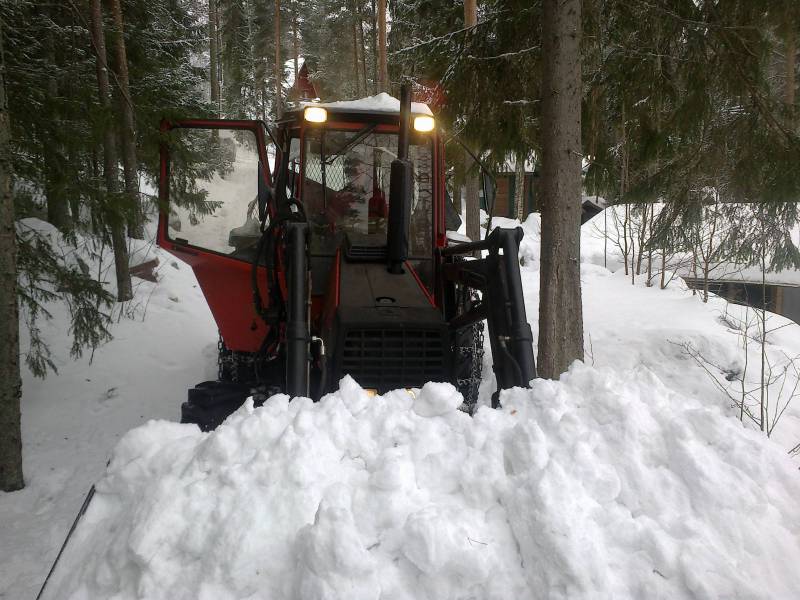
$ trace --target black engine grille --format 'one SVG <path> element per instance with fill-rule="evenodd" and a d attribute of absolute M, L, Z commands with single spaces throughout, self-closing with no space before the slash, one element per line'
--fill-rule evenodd
<path fill-rule="evenodd" d="M 353 376 L 363 387 L 376 389 L 381 393 L 393 389 L 408 387 L 420 387 L 427 381 L 443 381 L 445 354 L 442 329 L 351 329 L 346 333 L 342 356 L 341 373 Z"/>

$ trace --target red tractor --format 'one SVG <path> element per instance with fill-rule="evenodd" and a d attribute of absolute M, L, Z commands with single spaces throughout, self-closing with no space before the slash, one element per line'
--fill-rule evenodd
<path fill-rule="evenodd" d="M 182 407 L 182 420 L 212 430 L 251 395 L 257 403 L 277 392 L 316 399 L 337 387 L 340 378 L 349 373 L 365 388 L 381 393 L 398 388 L 418 387 L 429 381 L 450 381 L 462 391 L 468 408 L 476 403 L 482 352 L 482 321 L 487 319 L 498 389 L 527 385 L 535 376 L 531 331 L 526 318 L 517 256 L 521 230 L 495 229 L 484 241 L 453 243 L 447 236 L 448 213 L 456 216 L 445 190 L 443 144 L 427 106 L 410 102 L 410 89 L 403 85 L 401 103 L 384 95 L 362 101 L 304 105 L 288 111 L 271 132 L 262 121 L 224 120 L 163 121 L 158 244 L 192 266 L 219 329 L 219 381 L 197 384 Z M 271 173 L 267 139 L 275 146 L 274 169 Z M 469 259 L 481 250 L 489 251 L 483 259 Z"/>

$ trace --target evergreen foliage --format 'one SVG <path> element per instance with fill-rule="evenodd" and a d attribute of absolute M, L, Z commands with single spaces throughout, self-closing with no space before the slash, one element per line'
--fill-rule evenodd
<path fill-rule="evenodd" d="M 773 235 L 775 267 L 797 266 L 786 233 L 797 221 L 797 202 L 800 192 L 800 142 L 796 120 L 796 95 L 786 93 L 797 85 L 785 71 L 787 41 L 800 30 L 800 3 L 735 0 L 726 3 L 671 0 L 588 0 L 583 3 L 583 152 L 586 162 L 585 190 L 614 202 L 639 203 L 665 202 L 666 210 L 659 211 L 651 243 L 669 243 L 677 237 L 670 229 L 703 218 L 699 206 L 708 201 L 708 189 L 716 190 L 715 202 L 759 203 L 771 216 L 762 223 L 778 228 L 779 235 Z M 491 0 L 479 4 L 478 24 L 473 32 L 463 30 L 462 1 L 398 0 L 393 3 L 393 24 L 390 40 L 394 80 L 401 74 L 439 83 L 446 101 L 439 119 L 481 153 L 489 164 L 501 165 L 510 153 L 540 153 L 541 1 Z M 745 244 L 739 243 L 739 256 L 750 252 Z"/>
<path fill-rule="evenodd" d="M 81 239 L 88 239 L 99 249 L 110 244 L 109 224 L 125 222 L 135 213 L 130 196 L 106 191 L 103 181 L 101 144 L 104 130 L 120 131 L 119 110 L 105 110 L 98 102 L 95 71 L 96 49 L 91 41 L 87 4 L 76 0 L 44 4 L 27 0 L 11 0 L 0 5 L 0 16 L 4 23 L 7 75 L 6 81 L 10 115 L 14 205 L 17 218 L 38 217 L 55 224 L 63 233 L 56 244 L 39 230 L 18 225 L 20 308 L 30 332 L 30 347 L 23 350 L 32 373 L 42 377 L 53 366 L 45 340 L 40 336 L 39 319 L 50 317 L 45 304 L 60 298 L 70 307 L 73 356 L 108 339 L 110 295 L 100 282 L 77 262 L 64 259 L 67 254 L 59 245 L 75 249 Z M 204 70 L 193 63 L 206 44 L 197 2 L 184 0 L 156 4 L 142 0 L 126 0 L 122 3 L 130 82 L 130 98 L 121 98 L 114 71 L 110 77 L 117 104 L 130 101 L 135 111 L 138 172 L 154 185 L 158 174 L 159 119 L 169 117 L 211 114 L 203 92 Z M 109 18 L 106 30 L 109 39 L 114 31 Z M 151 215 L 156 204 L 148 202 Z"/>

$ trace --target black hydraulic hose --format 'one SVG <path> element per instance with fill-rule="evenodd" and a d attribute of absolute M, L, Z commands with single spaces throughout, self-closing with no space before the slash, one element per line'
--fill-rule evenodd
<path fill-rule="evenodd" d="M 263 231 L 258 244 L 256 254 L 251 267 L 251 285 L 252 289 L 254 306 L 257 313 L 267 325 L 267 317 L 257 279 L 258 268 L 261 258 L 264 253 L 265 246 L 272 234 L 274 224 L 270 223 L 266 230 Z M 267 277 L 270 278 L 270 269 L 267 269 Z"/>

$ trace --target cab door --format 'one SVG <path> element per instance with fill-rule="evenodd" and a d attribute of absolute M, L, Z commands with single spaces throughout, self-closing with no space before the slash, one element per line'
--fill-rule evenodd
<path fill-rule="evenodd" d="M 161 122 L 162 139 L 159 194 L 160 212 L 157 240 L 159 245 L 192 267 L 227 347 L 232 350 L 254 352 L 259 349 L 268 331 L 267 326 L 256 313 L 253 301 L 252 271 L 264 225 L 276 214 L 266 143 L 266 128 L 262 121 L 226 120 L 183 120 Z M 256 279 L 262 299 L 268 303 L 267 274 L 261 258 Z"/>

